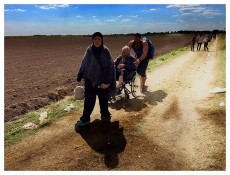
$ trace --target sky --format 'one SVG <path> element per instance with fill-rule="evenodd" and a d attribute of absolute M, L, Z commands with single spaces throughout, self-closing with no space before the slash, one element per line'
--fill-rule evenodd
<path fill-rule="evenodd" d="M 118 34 L 156 32 L 160 32 L 186 30 L 225 30 L 226 26 L 226 3 L 219 1 L 221 4 L 151 4 L 149 1 L 149 4 L 102 4 L 77 4 L 77 1 L 63 4 L 30 4 L 22 3 L 24 1 L 19 1 L 20 3 L 4 3 L 4 36 L 19 36 L 42 35 L 90 35 L 96 31 L 99 31 L 104 34 Z"/>

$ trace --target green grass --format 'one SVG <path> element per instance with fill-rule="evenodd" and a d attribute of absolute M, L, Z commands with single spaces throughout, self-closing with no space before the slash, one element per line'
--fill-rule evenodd
<path fill-rule="evenodd" d="M 226 88 L 226 35 L 222 34 L 223 35 L 218 35 L 216 58 L 216 65 L 214 69 L 214 71 L 215 81 L 211 84 L 215 87 Z M 213 94 L 208 101 L 208 108 L 205 110 L 209 111 L 207 116 L 209 116 L 209 119 L 214 120 L 212 121 L 219 125 L 219 128 L 222 128 L 223 132 L 225 132 L 226 123 L 226 93 L 215 93 L 217 94 Z M 225 104 L 223 107 L 219 106 L 220 102 L 224 102 Z"/>
<path fill-rule="evenodd" d="M 213 125 L 214 129 L 212 129 L 212 136 L 214 140 L 215 138 L 215 142 L 213 142 L 213 147 L 215 148 L 211 153 L 210 151 L 210 155 L 215 162 L 211 168 L 214 169 L 224 170 L 226 169 L 226 93 L 216 93 L 208 99 L 207 107 L 206 111 L 208 111 L 209 112 L 205 115 L 207 121 L 210 122 L 210 125 Z M 216 65 L 214 69 L 215 80 L 216 80 L 213 84 L 214 87 L 217 87 L 226 88 L 226 35 L 224 34 L 220 34 L 216 37 L 218 37 L 217 44 L 216 61 Z M 220 102 L 224 102 L 225 106 L 219 106 Z"/>
<path fill-rule="evenodd" d="M 214 71 L 216 82 L 215 80 L 214 85 L 215 87 L 226 88 L 226 35 L 224 34 L 220 34 L 216 37 L 218 37 L 217 48 L 216 57 L 217 55 L 216 68 L 215 66 Z M 226 118 L 226 106 L 224 107 L 220 107 L 218 104 L 221 102 L 225 102 L 225 106 L 226 104 L 226 93 L 218 93 L 213 95 L 213 102 L 210 106 L 210 115 L 215 116 L 219 122 L 223 120 L 225 124 Z"/>
<path fill-rule="evenodd" d="M 177 50 L 173 51 L 159 57 L 158 57 L 153 60 L 149 62 L 148 66 L 147 71 L 151 71 L 163 64 L 167 61 L 172 60 L 170 59 L 176 58 L 174 57 L 180 55 L 188 50 L 189 50 L 189 46 L 187 46 L 182 48 L 181 48 Z"/>
<path fill-rule="evenodd" d="M 218 78 L 218 80 L 217 85 L 222 87 L 226 87 L 226 35 L 224 34 L 220 34 L 216 37 L 218 37 L 217 50 L 217 55 L 218 61 L 217 59 L 216 75 L 221 78 Z"/>
<path fill-rule="evenodd" d="M 39 130 L 47 126 L 51 125 L 54 121 L 71 113 L 78 110 L 83 104 L 83 103 L 82 99 L 81 101 L 73 100 L 73 97 L 68 96 L 63 100 L 57 103 L 53 103 L 48 106 L 35 111 L 32 111 L 23 116 L 19 119 L 14 121 L 6 122 L 4 125 L 4 146 L 6 147 L 10 145 L 14 144 L 20 141 L 24 138 L 36 133 Z M 31 129 L 27 130 L 22 127 L 28 122 L 32 122 L 38 125 L 38 127 L 34 129 Z M 40 124 L 39 116 L 40 118 L 40 113 L 46 111 L 47 111 L 47 117 L 44 123 Z M 64 111 L 64 110 L 68 104 L 69 105 L 71 104 L 76 107 L 70 111 Z"/>

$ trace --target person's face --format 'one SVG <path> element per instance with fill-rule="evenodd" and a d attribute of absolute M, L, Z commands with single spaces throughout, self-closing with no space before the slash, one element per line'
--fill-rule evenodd
<path fill-rule="evenodd" d="M 93 40 L 94 46 L 96 47 L 100 47 L 102 43 L 102 38 L 98 36 L 95 36 Z"/>
<path fill-rule="evenodd" d="M 134 38 L 134 43 L 139 43 L 140 41 L 140 37 L 136 36 Z"/>
<path fill-rule="evenodd" d="M 124 49 L 123 51 L 122 49 L 122 56 L 123 58 L 127 58 L 129 56 L 129 52 L 128 49 Z"/>

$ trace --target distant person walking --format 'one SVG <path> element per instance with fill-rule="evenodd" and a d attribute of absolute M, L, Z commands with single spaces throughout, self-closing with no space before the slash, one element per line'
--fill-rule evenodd
<path fill-rule="evenodd" d="M 197 42 L 197 51 L 200 51 L 203 40 L 202 34 L 201 33 L 199 37 L 198 35 Z"/>
<path fill-rule="evenodd" d="M 206 51 L 210 50 L 208 48 L 209 36 L 207 34 L 203 40 L 204 46 L 204 50 L 208 50 Z"/>
<path fill-rule="evenodd" d="M 84 77 L 85 94 L 83 114 L 82 115 L 77 123 L 78 126 L 83 126 L 90 123 L 90 116 L 94 108 L 96 100 L 96 95 L 98 95 L 99 103 L 100 107 L 101 119 L 110 118 L 110 113 L 108 109 L 109 94 L 109 90 L 108 88 L 110 84 L 115 83 L 115 71 L 114 62 L 112 58 L 111 54 L 109 50 L 103 43 L 103 35 L 99 32 L 95 32 L 92 37 L 93 41 L 93 44 L 87 47 L 86 51 L 81 64 L 79 71 L 77 75 L 77 81 L 79 85 L 83 77 Z"/>
<path fill-rule="evenodd" d="M 192 51 L 194 51 L 194 49 L 196 41 L 196 35 L 192 37 L 191 52 Z"/>

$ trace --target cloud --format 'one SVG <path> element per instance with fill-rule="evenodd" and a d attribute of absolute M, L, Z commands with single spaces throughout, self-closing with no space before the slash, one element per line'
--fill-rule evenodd
<path fill-rule="evenodd" d="M 113 22 L 117 20 L 110 19 L 108 20 L 104 20 L 108 22 Z"/>
<path fill-rule="evenodd" d="M 49 5 L 35 5 L 35 7 L 37 7 L 43 10 L 46 10 L 60 8 L 65 8 L 69 6 L 68 4 L 63 4 L 59 5 L 55 4 L 51 4 Z"/>
<path fill-rule="evenodd" d="M 94 18 L 96 18 L 96 16 L 91 16 Z"/>
<path fill-rule="evenodd" d="M 152 8 L 148 10 L 142 10 L 142 12 L 143 12 L 156 11 L 157 9 Z"/>
<path fill-rule="evenodd" d="M 207 10 L 202 13 L 204 15 L 221 15 L 221 13 L 213 11 L 214 10 Z"/>
<path fill-rule="evenodd" d="M 187 16 L 192 15 L 192 13 L 182 13 L 183 16 Z"/>
<path fill-rule="evenodd" d="M 27 10 L 19 9 L 6 9 L 3 11 L 14 11 L 21 12 L 25 12 Z"/>
<path fill-rule="evenodd" d="M 206 9 L 207 8 L 202 7 L 201 8 L 199 4 L 175 4 L 173 5 L 169 5 L 165 7 L 168 8 L 177 8 L 180 9 L 178 10 L 182 12 L 186 11 L 199 12 L 200 12 Z"/>
<path fill-rule="evenodd" d="M 119 15 L 118 18 L 122 17 L 124 15 Z"/>
<path fill-rule="evenodd" d="M 59 8 L 65 8 L 70 6 L 67 4 L 62 4 L 60 5 L 54 5 L 54 7 L 59 7 L 57 8 L 61 7 Z"/>
<path fill-rule="evenodd" d="M 78 15 L 75 17 L 80 18 L 83 16 Z"/>
<path fill-rule="evenodd" d="M 168 8 L 179 8 L 179 12 L 180 10 L 182 13 L 182 15 L 191 15 L 193 13 L 202 13 L 204 15 L 223 15 L 218 11 L 220 10 L 208 10 L 204 7 L 199 6 L 201 5 L 195 4 L 175 4 L 173 5 L 169 5 L 165 7 Z M 185 11 L 192 11 L 190 12 L 184 12 Z"/>
<path fill-rule="evenodd" d="M 186 9 L 190 9 L 201 5 L 197 4 L 172 4 L 165 7 L 168 8 L 173 8 Z"/>
<path fill-rule="evenodd" d="M 35 7 L 37 7 L 43 10 L 55 9 L 55 7 L 47 5 L 43 5 L 39 6 L 40 5 L 35 5 Z"/>
<path fill-rule="evenodd" d="M 176 22 L 180 22 L 183 23 L 185 21 L 178 19 L 177 18 Z"/>
<path fill-rule="evenodd" d="M 129 21 L 130 21 L 130 19 L 122 19 L 122 21 L 126 21 L 124 22 Z"/>
<path fill-rule="evenodd" d="M 203 11 L 207 8 L 200 7 L 196 8 L 191 12 L 198 13 Z"/>
<path fill-rule="evenodd" d="M 137 15 L 133 15 L 135 16 L 129 16 L 133 18 L 138 17 L 138 15 Z"/>
<path fill-rule="evenodd" d="M 169 5 L 165 7 L 168 8 L 178 8 L 181 13 L 182 11 L 182 15 L 185 16 L 192 15 L 194 13 L 200 13 L 202 15 L 211 15 L 209 16 L 218 15 L 222 15 L 219 10 L 210 10 L 209 8 L 209 11 L 206 7 L 202 7 L 198 4 L 172 4 L 174 5 Z"/>

